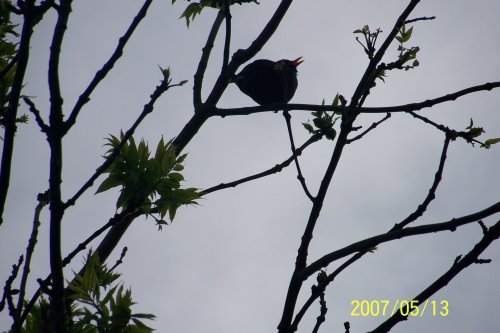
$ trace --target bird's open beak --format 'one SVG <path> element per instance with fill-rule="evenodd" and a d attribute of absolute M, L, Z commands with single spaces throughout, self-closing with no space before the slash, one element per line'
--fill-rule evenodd
<path fill-rule="evenodd" d="M 303 62 L 305 61 L 301 59 L 303 58 L 302 57 L 303 56 L 299 57 L 292 61 L 293 65 L 296 67 L 302 63 Z"/>

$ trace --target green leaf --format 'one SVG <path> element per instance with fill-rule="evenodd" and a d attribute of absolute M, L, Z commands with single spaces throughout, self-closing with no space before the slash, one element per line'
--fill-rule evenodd
<path fill-rule="evenodd" d="M 314 129 L 312 125 L 308 123 L 302 123 L 304 127 L 308 132 L 312 134 L 314 133 Z"/>
<path fill-rule="evenodd" d="M 327 132 L 326 130 L 325 136 L 328 140 L 332 140 L 333 141 L 335 139 L 336 135 L 336 130 L 332 128 L 330 128 Z"/>
<path fill-rule="evenodd" d="M 203 6 L 199 3 L 190 3 L 179 18 L 185 18 L 187 27 L 189 28 L 190 22 L 198 15 L 202 12 L 203 8 Z"/>
<path fill-rule="evenodd" d="M 500 138 L 490 138 L 492 139 L 487 139 L 481 147 L 488 149 L 492 146 L 491 145 L 495 144 L 500 142 Z"/>
<path fill-rule="evenodd" d="M 98 193 L 104 192 L 108 190 L 117 186 L 123 185 L 123 181 L 111 175 L 103 181 L 95 193 L 97 194 Z"/>
<path fill-rule="evenodd" d="M 339 101 L 339 94 L 337 93 L 332 103 L 332 106 L 336 107 L 337 105 L 338 107 Z"/>

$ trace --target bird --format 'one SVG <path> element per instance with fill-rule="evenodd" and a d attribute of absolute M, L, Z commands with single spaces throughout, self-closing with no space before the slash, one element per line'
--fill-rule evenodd
<path fill-rule="evenodd" d="M 235 75 L 233 81 L 243 93 L 247 95 L 260 105 L 281 104 L 287 103 L 291 100 L 295 93 L 298 85 L 297 72 L 297 67 L 303 62 L 302 57 L 292 60 L 282 59 L 278 61 L 274 61 L 266 59 L 260 59 L 253 62 L 244 67 L 242 71 Z"/>

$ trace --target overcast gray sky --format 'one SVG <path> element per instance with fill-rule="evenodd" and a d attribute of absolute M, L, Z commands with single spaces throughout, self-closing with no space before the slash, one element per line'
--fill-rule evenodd
<path fill-rule="evenodd" d="M 206 196 L 197 207 L 180 207 L 174 222 L 159 233 L 152 220 L 139 219 L 132 225 L 112 259 L 116 259 L 124 245 L 130 249 L 121 269 L 124 285 L 132 287 L 137 312 L 153 312 L 158 318 L 150 324 L 160 332 L 229 332 L 248 333 L 276 331 L 298 247 L 311 205 L 296 179 L 296 170 L 290 167 L 279 174 Z M 216 11 L 207 8 L 188 28 L 179 17 L 188 2 L 178 1 L 172 6 L 170 1 L 156 1 L 125 50 L 125 55 L 95 93 L 64 142 L 64 198 L 71 197 L 102 162 L 104 138 L 131 126 L 162 76 L 157 66 L 170 67 L 174 81 L 189 80 L 189 84 L 168 91 L 158 102 L 155 109 L 136 132 L 135 139 L 144 138 L 153 148 L 161 137 L 174 138 L 192 114 L 192 78 Z M 405 114 L 397 114 L 363 139 L 347 146 L 335 175 L 310 247 L 310 260 L 364 238 L 386 231 L 413 211 L 426 197 L 439 161 L 444 135 Z M 482 83 L 500 80 L 499 1 L 423 0 L 410 17 L 437 16 L 436 20 L 416 23 L 410 45 L 419 46 L 420 67 L 407 72 L 392 73 L 372 91 L 364 106 L 389 106 L 421 101 Z M 381 39 L 385 38 L 408 1 L 392 0 L 368 1 L 297 1 L 293 3 L 277 32 L 255 58 L 281 59 L 302 56 L 306 60 L 299 68 L 299 87 L 292 102 L 320 104 L 324 97 L 328 103 L 339 92 L 349 99 L 366 67 L 367 58 L 352 32 L 366 24 L 384 30 Z M 351 317 L 352 300 L 411 299 L 450 267 L 456 256 L 467 253 L 482 236 L 479 225 L 471 225 L 452 233 L 448 232 L 404 239 L 380 246 L 374 254 L 367 255 L 337 278 L 327 292 L 326 299 L 329 310 L 323 332 L 343 332 L 342 322 L 351 321 L 352 332 L 364 332 L 373 329 L 387 317 Z M 281 114 L 265 113 L 250 116 L 210 119 L 186 148 L 186 186 L 205 188 L 268 169 L 287 158 L 290 152 L 285 123 Z M 75 1 L 61 57 L 61 83 L 66 109 L 70 110 L 95 73 L 108 58 L 141 5 L 141 1 L 86 1 Z M 397 325 L 392 332 L 496 332 L 500 325 L 499 242 L 495 243 L 481 257 L 495 259 L 491 264 L 472 266 L 431 299 L 450 303 L 448 317 L 426 315 Z M 0 280 L 4 282 L 27 243 L 37 194 L 48 187 L 48 144 L 32 118 L 29 124 L 19 127 L 14 155 L 12 181 L 0 237 Z M 418 224 L 440 222 L 484 209 L 500 199 L 499 147 L 484 150 L 457 139 L 450 147 L 444 176 L 436 198 Z M 500 136 L 500 90 L 471 95 L 420 112 L 434 121 L 462 131 L 471 119 L 486 130 L 485 138 Z M 68 252 L 115 214 L 116 190 L 96 195 L 94 187 L 64 216 L 64 254 Z M 48 114 L 47 61 L 55 17 L 53 12 L 36 27 L 24 93 L 32 97 L 45 118 Z M 261 5 L 232 6 L 232 51 L 248 47 L 271 16 L 279 1 L 261 1 Z M 308 149 L 300 159 L 311 192 L 316 193 L 333 147 L 331 142 L 323 141 Z M 38 247 L 32 268 L 33 277 L 45 277 L 49 271 L 47 210 L 44 212 Z M 217 39 L 202 92 L 206 97 L 221 67 L 222 38 Z M 217 106 L 235 107 L 256 105 L 231 84 Z M 300 144 L 309 138 L 301 123 L 310 118 L 308 112 L 294 111 L 292 115 L 296 143 Z M 314 305 L 298 330 L 309 333 L 320 310 Z M 356 124 L 367 126 L 383 116 L 361 115 Z M 4 313 L 0 314 L 0 330 L 7 330 L 11 325 Z M 396 57 L 396 44 L 387 52 L 387 63 Z M 80 258 L 66 272 L 66 276 L 81 266 Z M 300 301 L 308 297 L 310 282 L 304 286 Z M 497 221 L 498 217 L 484 220 L 488 226 Z"/>

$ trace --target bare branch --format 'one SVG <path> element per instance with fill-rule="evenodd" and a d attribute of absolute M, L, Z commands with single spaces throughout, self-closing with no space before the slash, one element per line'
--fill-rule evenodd
<path fill-rule="evenodd" d="M 219 11 L 210 31 L 205 45 L 202 50 L 202 55 L 198 64 L 197 70 L 194 76 L 193 97 L 193 103 L 195 108 L 195 112 L 197 112 L 202 103 L 201 93 L 204 74 L 206 70 L 211 52 L 220 27 L 223 21 L 225 16 L 223 11 Z"/>
<path fill-rule="evenodd" d="M 294 159 L 293 155 L 288 158 L 288 159 L 281 163 L 265 171 L 234 181 L 227 183 L 222 183 L 216 186 L 211 187 L 200 192 L 200 197 L 210 193 L 220 190 L 238 186 L 239 185 L 250 181 L 268 176 L 283 171 L 281 170 L 290 165 Z M 296 150 L 296 154 L 299 155 L 311 144 L 315 142 L 320 140 L 322 136 L 321 134 L 315 134 L 310 138 L 301 146 Z"/>
<path fill-rule="evenodd" d="M 122 56 L 124 48 L 132 35 L 142 20 L 146 15 L 149 8 L 153 0 L 146 0 L 124 35 L 119 40 L 119 42 L 115 50 L 109 59 L 100 70 L 97 71 L 92 81 L 79 98 L 65 124 L 65 130 L 66 132 L 74 125 L 79 114 L 84 105 L 90 100 L 90 96 L 94 90 L 99 84 L 108 74 L 116 63 Z"/>
<path fill-rule="evenodd" d="M 231 37 L 231 19 L 232 17 L 230 11 L 230 0 L 223 0 L 224 9 L 225 23 L 226 30 L 224 46 L 223 59 L 223 64 L 222 71 L 224 74 L 227 70 L 227 69 L 229 62 L 230 47 Z"/>
<path fill-rule="evenodd" d="M 347 144 L 349 144 L 355 141 L 360 139 L 366 135 L 368 133 L 374 129 L 379 125 L 390 118 L 391 117 L 391 113 L 387 113 L 385 117 L 378 121 L 371 124 L 371 126 L 364 131 L 358 135 L 352 138 L 347 140 Z"/>
<path fill-rule="evenodd" d="M 38 232 L 40 225 L 40 215 L 43 208 L 48 204 L 49 196 L 48 190 L 44 193 L 40 193 L 38 196 L 38 204 L 35 209 L 35 212 L 33 221 L 33 225 L 31 234 L 26 251 L 26 259 L 24 263 L 23 271 L 19 290 L 18 303 L 16 309 L 16 314 L 14 320 L 13 326 L 17 326 L 20 331 L 23 321 L 19 320 L 22 314 L 23 309 L 24 305 L 24 298 L 26 290 L 26 286 L 28 277 L 30 270 L 31 259 L 34 252 L 38 237 Z"/>
<path fill-rule="evenodd" d="M 168 80 L 163 80 L 155 89 L 148 103 L 144 105 L 143 110 L 132 126 L 125 133 L 123 139 L 113 153 L 108 156 L 101 166 L 98 167 L 94 173 L 77 192 L 74 196 L 69 199 L 65 204 L 65 208 L 72 206 L 85 191 L 90 188 L 98 177 L 103 174 L 106 170 L 113 162 L 118 155 L 121 149 L 134 133 L 136 129 L 145 118 L 149 114 L 154 111 L 154 104 L 163 93 L 172 87 L 182 85 L 178 84 L 170 85 Z"/>
<path fill-rule="evenodd" d="M 422 203 L 418 207 L 417 209 L 401 222 L 396 224 L 390 231 L 398 230 L 403 228 L 410 223 L 415 221 L 418 218 L 423 215 L 427 208 L 430 203 L 434 200 L 436 191 L 439 184 L 442 178 L 446 156 L 449 146 L 450 141 L 452 139 L 450 135 L 446 135 L 441 155 L 439 164 L 438 169 L 435 174 L 434 182 L 428 192 L 428 194 Z"/>
<path fill-rule="evenodd" d="M 285 117 L 288 133 L 289 139 L 291 147 L 292 155 L 294 159 L 298 175 L 297 178 L 301 184 L 302 187 L 307 197 L 308 197 L 313 203 L 315 199 L 311 194 L 307 187 L 304 176 L 303 176 L 300 165 L 298 159 L 297 151 L 296 150 L 292 131 L 291 122 L 291 117 L 287 110 L 285 109 L 283 113 L 284 119 Z"/>
<path fill-rule="evenodd" d="M 413 22 L 428 20 L 432 20 L 436 19 L 436 16 L 433 16 L 429 17 L 420 17 L 412 19 L 407 20 L 406 19 L 405 24 L 415 23 Z"/>
<path fill-rule="evenodd" d="M 365 251 L 382 243 L 401 238 L 411 236 L 432 233 L 449 230 L 454 232 L 458 227 L 475 222 L 486 217 L 493 215 L 500 212 L 500 201 L 491 206 L 481 211 L 472 214 L 449 220 L 449 221 L 412 227 L 408 227 L 403 229 L 397 230 L 371 237 L 357 242 L 338 250 L 325 255 L 321 258 L 312 263 L 300 273 L 300 278 L 306 279 L 324 267 L 337 260 L 353 253 Z"/>
<path fill-rule="evenodd" d="M 30 110 L 34 115 L 37 123 L 43 132 L 48 134 L 49 128 L 49 127 L 44 121 L 40 114 L 40 112 L 36 107 L 34 103 L 27 97 L 22 98 L 27 105 L 28 105 Z"/>
<path fill-rule="evenodd" d="M 25 4 L 23 13 L 24 15 L 22 28 L 17 55 L 17 64 L 12 84 L 10 88 L 7 110 L 4 120 L 4 124 L 5 130 L 3 138 L 3 148 L 0 169 L 0 227 L 3 221 L 3 214 L 10 182 L 12 159 L 14 147 L 15 133 L 17 129 L 16 121 L 20 97 L 29 57 L 31 39 L 36 21 L 41 18 L 44 12 L 38 13 L 34 4 L 30 1 Z"/>
<path fill-rule="evenodd" d="M 62 45 L 71 11 L 72 0 L 61 0 L 58 10 L 58 16 L 51 43 L 48 70 L 48 80 L 50 99 L 50 112 L 49 119 L 50 127 L 47 133 L 47 137 L 50 147 L 50 171 L 49 183 L 50 205 L 50 228 L 49 232 L 50 238 L 50 264 L 52 279 L 51 307 L 53 315 L 55 333 L 64 333 L 68 311 L 66 307 L 64 296 L 64 275 L 62 265 L 61 245 L 62 241 L 61 236 L 61 226 L 65 208 L 62 201 L 62 193 L 61 189 L 62 179 L 62 139 L 65 133 L 64 129 L 63 112 L 63 99 L 61 93 L 59 78 L 59 63 Z"/>
<path fill-rule="evenodd" d="M 417 296 L 412 299 L 415 300 L 420 304 L 429 299 L 433 295 L 445 286 L 463 270 L 472 264 L 477 262 L 479 256 L 489 245 L 500 237 L 500 220 L 496 224 L 489 228 L 487 232 L 468 254 L 456 261 L 449 270 L 437 279 Z M 408 315 L 402 316 L 401 311 L 397 311 L 396 313 L 375 329 L 370 333 L 383 333 L 388 332 L 399 322 L 407 319 Z"/>

